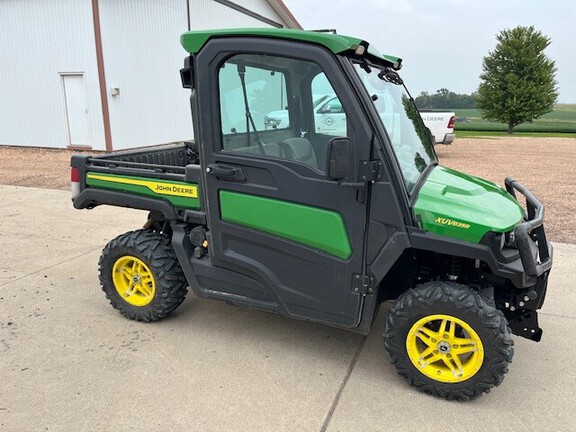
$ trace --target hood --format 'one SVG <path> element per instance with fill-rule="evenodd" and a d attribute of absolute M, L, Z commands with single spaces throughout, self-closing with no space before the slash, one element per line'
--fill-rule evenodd
<path fill-rule="evenodd" d="M 433 169 L 420 190 L 413 210 L 420 227 L 429 232 L 471 242 L 478 243 L 487 232 L 509 232 L 522 220 L 525 211 L 512 196 L 495 183 L 459 172 L 445 167 L 438 166 Z"/>

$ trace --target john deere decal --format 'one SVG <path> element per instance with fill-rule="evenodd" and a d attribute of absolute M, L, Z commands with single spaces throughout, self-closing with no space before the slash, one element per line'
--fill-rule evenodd
<path fill-rule="evenodd" d="M 194 208 L 200 208 L 200 203 L 198 197 L 198 185 L 181 182 L 151 180 L 141 177 L 94 173 L 88 173 L 86 176 L 86 182 L 88 186 L 131 192 L 141 195 L 154 196 L 164 196 L 166 200 L 179 207 Z"/>

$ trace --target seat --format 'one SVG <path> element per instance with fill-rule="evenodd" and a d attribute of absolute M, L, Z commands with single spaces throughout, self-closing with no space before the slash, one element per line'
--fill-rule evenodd
<path fill-rule="evenodd" d="M 317 160 L 314 149 L 309 140 L 305 138 L 290 138 L 278 143 L 278 145 L 287 159 L 299 161 L 318 168 Z"/>
<path fill-rule="evenodd" d="M 290 138 L 276 144 L 276 143 L 257 145 L 246 147 L 237 148 L 231 151 L 282 158 L 289 160 L 299 161 L 314 167 L 314 168 L 318 168 L 318 164 L 315 152 L 309 140 L 305 138 Z"/>
<path fill-rule="evenodd" d="M 243 147 L 237 148 L 231 151 L 253 154 L 258 155 L 262 155 L 276 157 L 283 157 L 281 150 L 278 144 L 272 143 L 270 144 L 254 145 L 247 147 Z"/>

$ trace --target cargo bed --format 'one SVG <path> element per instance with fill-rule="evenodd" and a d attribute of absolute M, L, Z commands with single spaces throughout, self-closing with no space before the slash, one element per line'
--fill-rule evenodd
<path fill-rule="evenodd" d="M 141 209 L 161 213 L 166 220 L 185 219 L 187 214 L 197 218 L 195 214 L 201 208 L 199 187 L 200 171 L 197 148 L 194 142 L 177 143 L 115 152 L 96 156 L 76 155 L 72 157 L 72 197 L 75 209 L 90 208 L 105 204 Z M 203 214 L 199 220 L 204 220 Z"/>

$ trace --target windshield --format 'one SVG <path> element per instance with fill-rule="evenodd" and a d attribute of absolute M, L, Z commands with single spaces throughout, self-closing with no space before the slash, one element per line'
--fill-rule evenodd
<path fill-rule="evenodd" d="M 354 63 L 354 67 L 361 81 L 371 97 L 384 125 L 393 147 L 402 172 L 407 190 L 411 194 L 416 186 L 421 175 L 429 165 L 438 161 L 427 130 L 410 96 L 397 73 L 389 69 L 376 67 L 371 65 Z"/>

